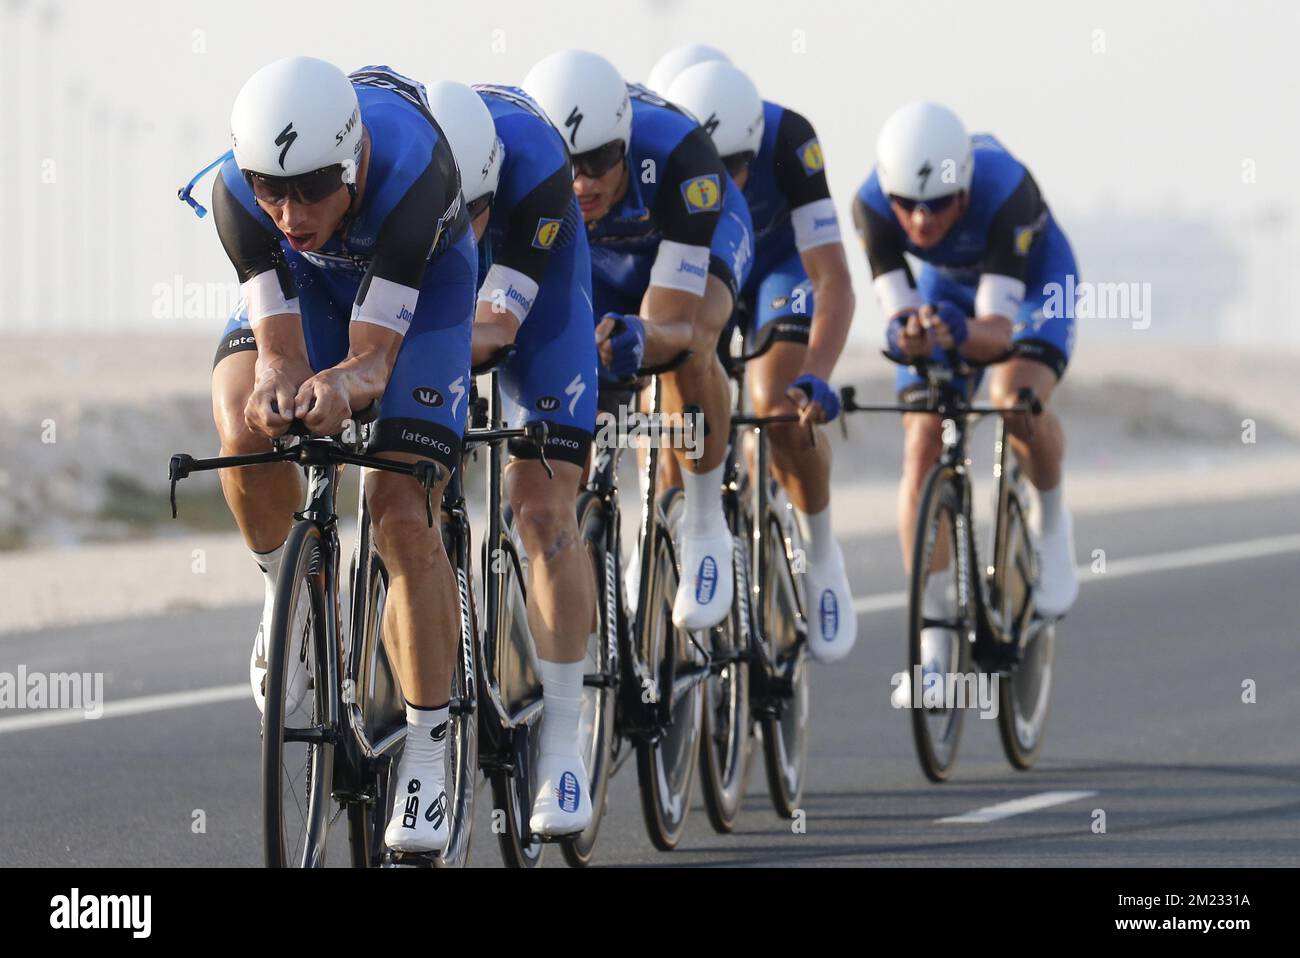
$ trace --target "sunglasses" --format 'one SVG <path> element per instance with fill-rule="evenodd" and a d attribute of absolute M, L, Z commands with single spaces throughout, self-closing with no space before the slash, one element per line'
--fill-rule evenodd
<path fill-rule="evenodd" d="M 958 192 L 937 197 L 927 200 L 917 200 L 906 198 L 891 194 L 889 198 L 892 203 L 896 204 L 905 212 L 910 214 L 919 206 L 925 208 L 928 213 L 935 214 L 941 213 L 955 202 L 960 193 Z"/>
<path fill-rule="evenodd" d="M 733 179 L 745 171 L 756 155 L 753 151 L 745 151 L 733 154 L 721 158 L 726 168 L 728 173 Z"/>
<path fill-rule="evenodd" d="M 575 173 L 592 178 L 600 178 L 624 159 L 624 143 L 620 140 L 615 140 L 594 149 L 572 156 L 572 162 Z"/>
<path fill-rule="evenodd" d="M 491 207 L 494 199 L 494 192 L 489 192 L 466 204 L 466 209 L 469 219 L 474 219 L 487 209 Z"/>
<path fill-rule="evenodd" d="M 275 207 L 283 206 L 291 196 L 296 203 L 311 205 L 326 199 L 344 186 L 344 170 L 341 163 L 291 177 L 276 177 L 245 170 L 244 176 L 257 199 Z"/>

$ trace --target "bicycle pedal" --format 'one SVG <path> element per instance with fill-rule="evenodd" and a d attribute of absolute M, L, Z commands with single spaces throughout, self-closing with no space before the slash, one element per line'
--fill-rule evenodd
<path fill-rule="evenodd" d="M 441 852 L 404 852 L 391 849 L 386 849 L 382 859 L 382 867 L 407 868 L 434 868 L 436 859 L 440 856 Z"/>

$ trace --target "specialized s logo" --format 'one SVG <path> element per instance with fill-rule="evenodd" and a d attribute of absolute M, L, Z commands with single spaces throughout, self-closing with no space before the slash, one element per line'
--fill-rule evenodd
<path fill-rule="evenodd" d="M 806 175 L 812 176 L 824 170 L 824 157 L 817 138 L 813 138 L 808 141 L 798 148 L 798 155 Z"/>
<path fill-rule="evenodd" d="M 454 418 L 457 414 L 459 403 L 465 398 L 466 390 L 464 383 L 464 376 L 458 378 L 450 384 L 449 389 L 454 397 L 451 409 Z"/>
<path fill-rule="evenodd" d="M 691 214 L 714 211 L 720 208 L 721 196 L 719 178 L 716 173 L 692 178 L 681 184 L 681 190 L 687 210 Z"/>
<path fill-rule="evenodd" d="M 564 123 L 566 129 L 571 128 L 569 136 L 571 146 L 576 147 L 576 133 L 584 117 L 576 105 L 571 111 Z"/>
<path fill-rule="evenodd" d="M 704 130 L 712 137 L 719 124 L 720 121 L 716 113 L 711 113 L 709 117 L 702 125 Z"/>
<path fill-rule="evenodd" d="M 280 133 L 274 142 L 276 146 L 283 146 L 278 159 L 282 170 L 285 170 L 285 157 L 289 149 L 297 139 L 298 133 L 294 129 L 291 121 Z"/>
<path fill-rule="evenodd" d="M 577 374 L 574 378 L 565 388 L 565 394 L 570 397 L 568 412 L 571 417 L 575 415 L 576 404 L 584 393 L 586 388 L 585 383 L 583 382 L 581 374 Z"/>
<path fill-rule="evenodd" d="M 933 173 L 933 169 L 927 159 L 918 170 L 917 174 L 919 181 L 919 192 L 924 193 L 929 176 Z"/>
<path fill-rule="evenodd" d="M 559 233 L 562 221 L 558 219 L 540 218 L 531 245 L 535 248 L 542 250 L 549 250 L 554 243 Z"/>
<path fill-rule="evenodd" d="M 413 390 L 412 395 L 416 402 L 427 407 L 434 408 L 441 407 L 444 403 L 444 399 L 440 392 L 432 387 L 418 387 Z"/>

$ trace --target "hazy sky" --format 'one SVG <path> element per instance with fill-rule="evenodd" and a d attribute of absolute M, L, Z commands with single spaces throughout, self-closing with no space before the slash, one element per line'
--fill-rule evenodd
<path fill-rule="evenodd" d="M 1106 243 L 1105 223 L 1190 221 L 1217 224 L 1245 249 L 1297 244 L 1300 76 L 1295 64 L 1300 7 L 1290 2 L 1175 3 L 893 2 L 549 2 L 418 3 L 405 0 L 293 3 L 60 0 L 54 28 L 42 29 L 37 0 L 0 0 L 4 215 L 22 230 L 5 229 L 3 246 L 16 292 L 3 300 L 4 325 L 40 325 L 85 314 L 148 320 L 154 284 L 173 280 L 228 282 L 232 277 L 208 218 L 200 222 L 174 198 L 177 186 L 227 147 L 230 103 L 247 76 L 270 59 L 297 53 L 321 56 L 347 69 L 383 62 L 423 80 L 518 82 L 535 60 L 563 46 L 584 46 L 610 57 L 629 79 L 642 79 L 664 49 L 691 40 L 719 45 L 753 76 L 764 96 L 802 111 L 818 128 L 841 218 L 871 165 L 877 129 L 895 106 L 927 97 L 951 104 L 973 130 L 990 130 L 1028 164 L 1064 226 L 1079 222 L 1078 251 L 1086 274 L 1088 248 Z M 862 306 L 857 325 L 878 326 L 861 253 L 854 242 L 849 249 Z M 1175 228 L 1158 240 L 1159 282 L 1175 285 L 1180 236 Z M 1093 279 L 1144 280 L 1140 256 L 1127 274 Z M 1204 283 L 1213 256 L 1186 265 Z M 219 319 L 176 320 L 187 328 L 219 325 Z M 1118 274 L 1127 264 L 1098 256 Z"/>

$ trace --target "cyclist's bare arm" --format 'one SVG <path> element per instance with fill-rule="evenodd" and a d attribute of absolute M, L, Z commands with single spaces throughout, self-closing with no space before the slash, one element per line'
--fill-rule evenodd
<path fill-rule="evenodd" d="M 367 322 L 353 322 L 350 327 L 350 346 L 348 356 L 336 366 L 310 377 L 301 386 L 295 398 L 295 414 L 314 432 L 320 435 L 331 435 L 339 432 L 352 413 L 381 398 L 385 390 L 403 338 L 402 334 L 384 326 Z"/>

